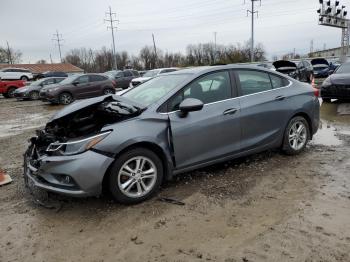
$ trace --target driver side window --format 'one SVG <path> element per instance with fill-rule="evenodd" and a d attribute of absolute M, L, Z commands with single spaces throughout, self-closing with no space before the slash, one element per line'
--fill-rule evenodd
<path fill-rule="evenodd" d="M 230 79 L 228 71 L 218 72 L 209 74 L 204 76 L 197 79 L 187 86 L 171 99 L 168 105 L 169 112 L 178 110 L 181 102 L 187 98 L 195 98 L 200 100 L 205 104 L 211 103 L 231 98 L 232 94 Z"/>
<path fill-rule="evenodd" d="M 84 84 L 89 82 L 89 76 L 87 75 L 86 75 L 79 77 L 76 81 L 80 82 L 78 83 L 80 84 Z"/>

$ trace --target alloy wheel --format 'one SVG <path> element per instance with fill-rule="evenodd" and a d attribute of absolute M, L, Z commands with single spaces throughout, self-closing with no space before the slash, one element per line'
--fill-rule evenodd
<path fill-rule="evenodd" d="M 139 198 L 144 196 L 150 192 L 153 188 L 156 183 L 157 177 L 157 170 L 156 166 L 151 159 L 143 156 L 137 156 L 126 161 L 120 169 L 118 175 L 118 186 L 121 192 L 125 195 L 132 198 Z"/>
<path fill-rule="evenodd" d="M 72 98 L 70 94 L 62 94 L 60 97 L 60 102 L 65 105 L 70 104 L 72 102 Z"/>
<path fill-rule="evenodd" d="M 297 151 L 303 148 L 307 140 L 307 130 L 305 124 L 301 121 L 296 121 L 292 126 L 289 131 L 288 137 L 290 146 L 295 150 Z"/>

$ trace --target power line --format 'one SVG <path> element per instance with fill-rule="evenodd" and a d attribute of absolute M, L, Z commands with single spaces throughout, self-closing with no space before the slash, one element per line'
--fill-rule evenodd
<path fill-rule="evenodd" d="M 251 62 L 254 62 L 254 20 L 255 16 L 254 16 L 256 13 L 258 17 L 258 11 L 256 11 L 254 10 L 255 6 L 254 5 L 256 1 L 260 1 L 260 7 L 261 5 L 261 0 L 250 0 L 251 2 L 251 10 L 247 10 L 247 16 L 248 16 L 250 12 L 251 18 L 251 51 Z"/>
<path fill-rule="evenodd" d="M 56 38 L 53 38 L 52 40 L 57 42 L 58 47 L 59 51 L 60 61 L 62 64 L 62 59 L 61 48 L 62 44 L 60 43 L 65 39 L 62 39 L 62 35 L 60 34 L 59 34 L 58 30 L 56 30 L 56 34 L 52 35 Z"/>
<path fill-rule="evenodd" d="M 114 26 L 114 22 L 115 23 L 120 21 L 116 19 L 113 19 L 113 16 L 116 17 L 116 13 L 113 13 L 110 6 L 109 7 L 109 11 L 105 14 L 110 17 L 108 18 L 110 19 L 104 19 L 105 22 L 109 22 L 110 24 L 110 26 L 107 26 L 107 29 L 111 29 L 112 35 L 113 53 L 114 61 L 114 65 L 116 70 L 118 69 L 117 62 L 116 52 L 115 43 L 114 33 L 114 29 L 117 29 L 117 26 Z"/>

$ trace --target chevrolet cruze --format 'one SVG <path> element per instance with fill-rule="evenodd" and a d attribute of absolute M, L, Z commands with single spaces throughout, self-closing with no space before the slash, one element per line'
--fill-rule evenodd
<path fill-rule="evenodd" d="M 137 203 L 149 198 L 157 191 L 162 183 L 181 173 L 220 162 L 273 148 L 281 148 L 285 153 L 292 155 L 300 153 L 318 129 L 319 119 L 319 102 L 316 90 L 309 85 L 295 80 L 277 72 L 256 67 L 230 65 L 188 69 L 158 76 L 132 89 L 120 96 L 110 95 L 90 99 L 74 103 L 57 112 L 42 130 L 37 130 L 37 136 L 33 137 L 25 154 L 24 174 L 27 185 L 70 196 L 88 196 L 101 194 L 103 188 L 108 189 L 117 201 L 127 204 Z"/>

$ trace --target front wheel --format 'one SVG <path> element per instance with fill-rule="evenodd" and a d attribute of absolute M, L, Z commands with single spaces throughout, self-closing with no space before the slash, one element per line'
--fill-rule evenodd
<path fill-rule="evenodd" d="M 283 143 L 283 147 L 282 147 L 284 152 L 289 155 L 294 155 L 298 154 L 302 151 L 303 151 L 306 146 L 308 141 L 309 141 L 310 137 L 309 125 L 305 118 L 301 117 L 302 116 L 297 116 L 290 120 L 290 121 L 285 131 Z"/>
<path fill-rule="evenodd" d="M 67 105 L 73 102 L 73 96 L 69 93 L 65 92 L 59 95 L 59 103 L 65 105 Z"/>
<path fill-rule="evenodd" d="M 115 94 L 115 90 L 114 90 L 110 88 L 107 88 L 103 90 L 103 95 Z"/>
<path fill-rule="evenodd" d="M 163 178 L 163 167 L 162 162 L 158 156 L 153 152 L 144 148 L 137 148 L 126 152 L 117 158 L 110 170 L 109 185 L 109 189 L 115 199 L 119 202 L 125 204 L 134 204 L 139 203 L 151 197 L 159 188 Z"/>

